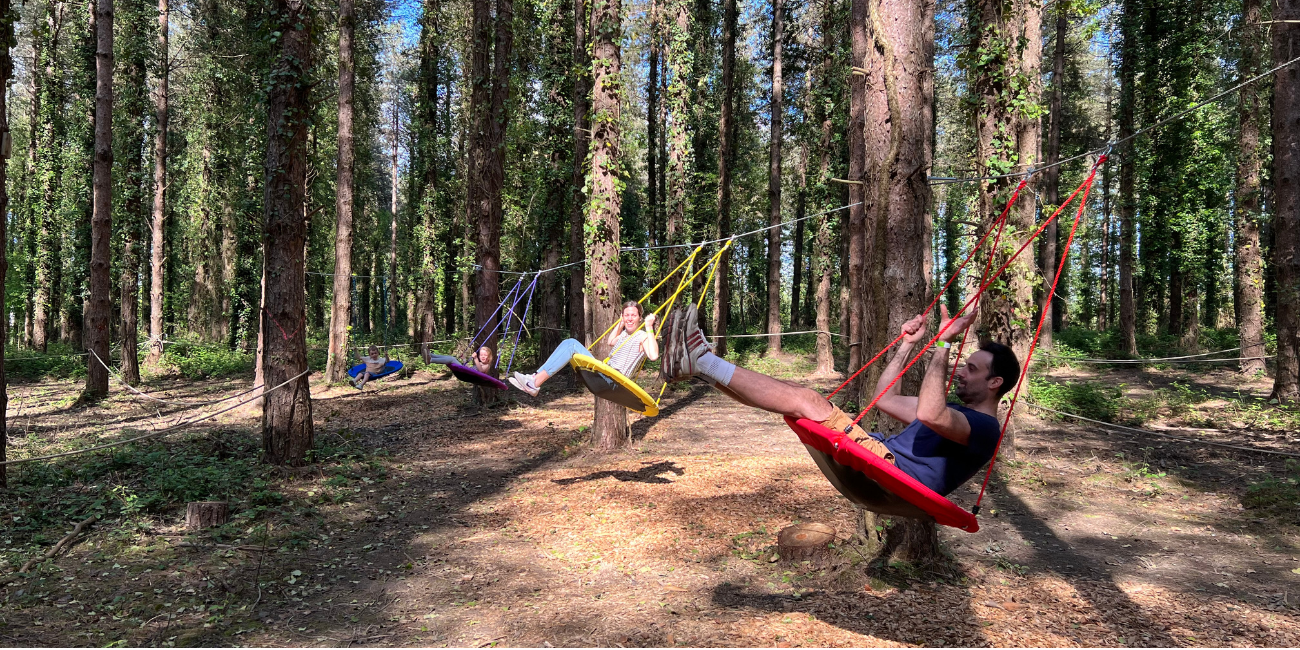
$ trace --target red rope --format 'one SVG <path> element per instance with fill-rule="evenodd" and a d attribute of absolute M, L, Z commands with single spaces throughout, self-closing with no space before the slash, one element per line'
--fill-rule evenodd
<path fill-rule="evenodd" d="M 1007 413 L 1001 428 L 994 456 L 990 461 L 978 496 L 972 512 L 977 514 L 994 466 L 997 456 L 1015 407 L 1046 319 L 1050 311 L 1045 309 L 1040 312 L 1040 317 L 1028 352 Z M 1086 201 L 1098 168 L 1108 157 L 1104 154 L 1099 157 L 1086 181 L 1083 195 L 1058 265 L 1049 296 L 1054 294 L 1070 252 L 1070 248 L 1086 206 Z"/>
<path fill-rule="evenodd" d="M 1073 200 L 1086 187 L 1090 187 L 1095 175 L 1097 167 L 1094 165 L 1092 172 L 1086 180 L 1078 187 L 1071 194 L 1054 213 L 1039 226 L 993 275 L 988 281 L 982 284 L 976 292 L 951 318 L 949 322 L 941 327 L 938 333 L 931 338 L 922 349 L 857 416 L 851 424 L 856 425 L 877 403 L 948 329 L 955 320 L 980 298 L 982 294 L 1043 231 Z"/>
<path fill-rule="evenodd" d="M 979 283 L 981 285 L 986 281 L 998 248 L 1005 224 L 1005 219 L 1002 219 L 1000 224 Z M 955 359 L 960 360 L 964 351 L 964 347 L 967 340 L 969 329 L 963 332 L 962 339 L 957 352 Z M 955 360 L 944 393 L 946 395 L 951 391 L 951 387 L 955 377 L 955 372 L 958 366 Z"/>
<path fill-rule="evenodd" d="M 941 298 L 951 284 L 960 274 L 963 269 L 973 258 L 993 231 L 991 229 L 980 238 L 967 256 L 958 266 L 923 312 L 922 316 L 928 315 Z M 901 340 L 905 335 L 901 333 L 890 342 L 832 392 L 828 395 L 828 399 L 833 397 Z M 1027 175 L 1016 188 L 999 217 L 995 222 L 999 239 L 1010 209 L 1016 201 L 1021 190 L 1027 185 L 1029 179 Z M 994 249 L 996 250 L 997 240 L 995 239 Z M 988 260 L 992 262 L 992 254 Z"/>

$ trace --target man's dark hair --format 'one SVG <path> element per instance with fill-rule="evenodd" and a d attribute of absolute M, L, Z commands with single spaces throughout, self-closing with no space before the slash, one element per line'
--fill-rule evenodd
<path fill-rule="evenodd" d="M 990 376 L 997 376 L 1002 378 L 1003 382 L 998 389 L 998 397 L 1000 398 L 1015 387 L 1019 379 L 1021 368 L 1020 364 L 1014 352 L 1008 346 L 992 341 L 986 341 L 981 343 L 979 350 L 989 352 L 992 356 L 992 362 L 990 368 Z"/>

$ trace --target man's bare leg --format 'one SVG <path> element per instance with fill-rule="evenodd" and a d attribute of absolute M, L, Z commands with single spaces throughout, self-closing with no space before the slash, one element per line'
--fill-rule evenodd
<path fill-rule="evenodd" d="M 737 367 L 728 385 L 717 383 L 715 387 L 737 401 L 752 407 L 783 415 L 820 422 L 828 420 L 835 408 L 815 390 L 781 381 L 763 374 Z"/>

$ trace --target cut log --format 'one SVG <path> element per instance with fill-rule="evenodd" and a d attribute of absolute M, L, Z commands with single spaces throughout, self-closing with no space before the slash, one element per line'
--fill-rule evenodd
<path fill-rule="evenodd" d="M 207 502 L 191 502 L 187 504 L 186 529 L 192 531 L 196 531 L 224 524 L 228 518 L 229 512 L 228 503 L 221 501 L 209 501 Z"/>
<path fill-rule="evenodd" d="M 790 563 L 801 563 L 808 560 L 815 565 L 823 565 L 828 563 L 831 557 L 829 545 L 836 537 L 835 528 L 825 524 L 813 522 L 796 524 L 780 530 L 777 539 L 778 552 L 782 561 Z"/>

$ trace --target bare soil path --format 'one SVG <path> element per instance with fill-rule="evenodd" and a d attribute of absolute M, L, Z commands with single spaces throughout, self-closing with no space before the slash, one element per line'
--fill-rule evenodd
<path fill-rule="evenodd" d="M 742 407 L 701 385 L 668 394 L 661 417 L 633 421 L 633 446 L 607 456 L 586 451 L 584 427 L 590 423 L 591 396 L 554 387 L 542 398 L 476 412 L 456 381 L 422 372 L 366 390 L 314 387 L 318 440 L 358 453 L 354 460 L 283 472 L 272 486 L 301 517 L 251 523 L 225 547 L 179 530 L 184 509 L 150 529 L 125 530 L 107 521 L 39 578 L 1 586 L 0 640 L 10 645 L 127 645 L 794 646 L 994 645 L 999 646 L 1300 646 L 1300 561 L 1295 522 L 1259 517 L 1239 504 L 1246 487 L 1266 474 L 1287 475 L 1282 459 L 1113 434 L 1103 430 L 1027 418 L 1020 430 L 1017 460 L 1000 464 L 975 535 L 946 529 L 940 535 L 958 570 L 931 574 L 904 567 L 872 571 L 853 548 L 842 547 L 830 568 L 791 566 L 773 560 L 776 531 L 796 521 L 824 521 L 846 540 L 856 529 L 856 511 L 828 485 L 781 419 Z M 35 436 L 74 436 L 89 420 L 146 418 L 147 410 L 124 397 L 70 419 L 54 395 L 30 400 L 14 427 Z M 185 384 L 188 400 L 231 393 L 230 384 Z M 255 420 L 232 417 L 218 426 L 253 436 Z M 972 505 L 977 485 L 952 495 L 964 507 Z M 266 539 L 275 539 L 278 551 L 256 552 Z M 183 438 L 184 444 L 204 444 L 202 433 Z"/>

